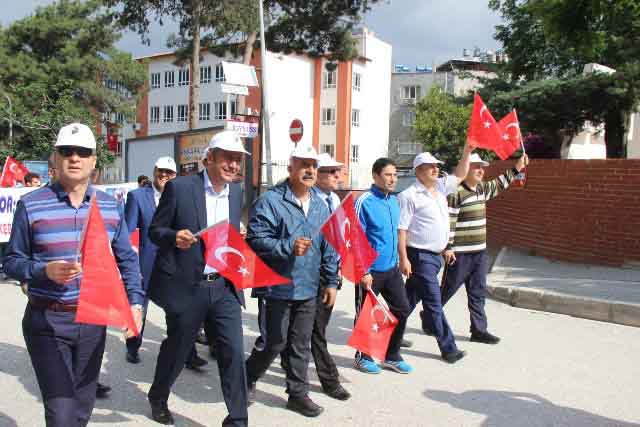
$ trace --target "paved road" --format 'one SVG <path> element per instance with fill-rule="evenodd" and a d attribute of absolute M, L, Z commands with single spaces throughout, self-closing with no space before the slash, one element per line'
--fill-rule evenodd
<path fill-rule="evenodd" d="M 312 368 L 312 397 L 327 409 L 319 418 L 308 420 L 284 409 L 285 399 L 283 373 L 277 362 L 258 385 L 257 403 L 249 410 L 251 426 L 509 426 L 640 426 L 640 407 L 637 402 L 640 394 L 640 329 L 636 328 L 520 309 L 488 301 L 491 330 L 503 337 L 503 342 L 497 346 L 469 343 L 467 336 L 468 322 L 463 291 L 450 302 L 446 309 L 461 347 L 469 352 L 468 357 L 452 367 L 439 360 L 435 339 L 420 334 L 417 315 L 410 319 L 407 338 L 414 341 L 414 346 L 405 352 L 405 357 L 416 369 L 407 376 L 385 371 L 380 375 L 366 375 L 352 369 L 352 350 L 345 345 L 352 322 L 351 289 L 346 288 L 341 293 L 331 326 L 330 342 L 346 386 L 355 396 L 346 403 L 334 401 L 322 394 Z M 135 366 L 125 363 L 122 337 L 117 331 L 109 331 L 102 378 L 114 388 L 111 398 L 97 403 L 90 426 L 152 426 L 146 399 L 164 326 L 162 312 L 154 306 L 150 312 L 142 354 L 143 364 Z M 15 286 L 0 284 L 0 422 L 0 426 L 43 426 L 43 412 L 35 379 L 19 329 L 25 299 Z M 226 413 L 220 392 L 217 372 L 212 361 L 206 374 L 182 373 L 169 403 L 180 426 L 218 426 Z M 250 348 L 256 333 L 256 304 L 251 300 L 245 316 L 246 348 Z"/>

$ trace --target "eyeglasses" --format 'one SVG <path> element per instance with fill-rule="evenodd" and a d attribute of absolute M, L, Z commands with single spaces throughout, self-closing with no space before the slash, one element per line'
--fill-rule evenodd
<path fill-rule="evenodd" d="M 331 174 L 335 174 L 340 173 L 341 169 L 337 168 L 333 169 L 325 169 L 318 171 L 321 173 Z"/>
<path fill-rule="evenodd" d="M 70 157 L 75 154 L 82 158 L 87 158 L 93 155 L 93 150 L 84 147 L 72 146 L 60 146 L 62 147 L 57 147 L 57 151 L 61 156 L 66 157 Z"/>

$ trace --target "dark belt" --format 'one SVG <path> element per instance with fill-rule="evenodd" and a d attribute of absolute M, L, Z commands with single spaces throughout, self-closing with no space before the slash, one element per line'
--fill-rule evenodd
<path fill-rule="evenodd" d="M 219 273 L 210 273 L 206 274 L 203 274 L 202 277 L 201 281 L 208 282 L 214 282 L 218 280 L 218 279 L 222 277 Z"/>
<path fill-rule="evenodd" d="M 441 253 L 435 252 L 429 250 L 418 248 L 408 246 L 407 248 L 414 251 L 419 252 L 430 254 L 436 256 L 441 256 Z"/>
<path fill-rule="evenodd" d="M 54 301 L 48 299 L 31 296 L 29 298 L 29 304 L 35 308 L 43 310 L 48 310 L 58 312 L 77 312 L 78 304 L 66 304 Z"/>

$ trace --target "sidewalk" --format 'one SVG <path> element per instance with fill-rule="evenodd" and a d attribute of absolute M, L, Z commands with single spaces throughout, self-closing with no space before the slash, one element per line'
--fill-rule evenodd
<path fill-rule="evenodd" d="M 511 248 L 502 248 L 496 256 L 488 278 L 488 289 L 490 297 L 517 307 L 570 315 L 576 317 L 640 327 L 640 268 L 615 268 L 600 266 L 554 262 L 541 257 L 531 256 Z"/>

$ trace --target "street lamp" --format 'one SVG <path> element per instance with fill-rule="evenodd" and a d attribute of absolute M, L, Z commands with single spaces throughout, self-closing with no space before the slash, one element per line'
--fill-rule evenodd
<path fill-rule="evenodd" d="M 262 86 L 261 90 L 262 96 L 262 111 L 261 111 L 263 123 L 262 138 L 265 150 L 264 154 L 266 166 L 267 184 L 270 188 L 273 184 L 271 158 L 270 131 L 267 91 L 267 69 L 266 46 L 264 20 L 263 0 L 259 0 L 259 8 L 261 48 L 261 70 Z"/>
<path fill-rule="evenodd" d="M 9 144 L 12 145 L 13 131 L 13 120 L 12 103 L 10 97 L 5 93 L 3 93 L 4 97 L 6 98 L 9 105 Z"/>

